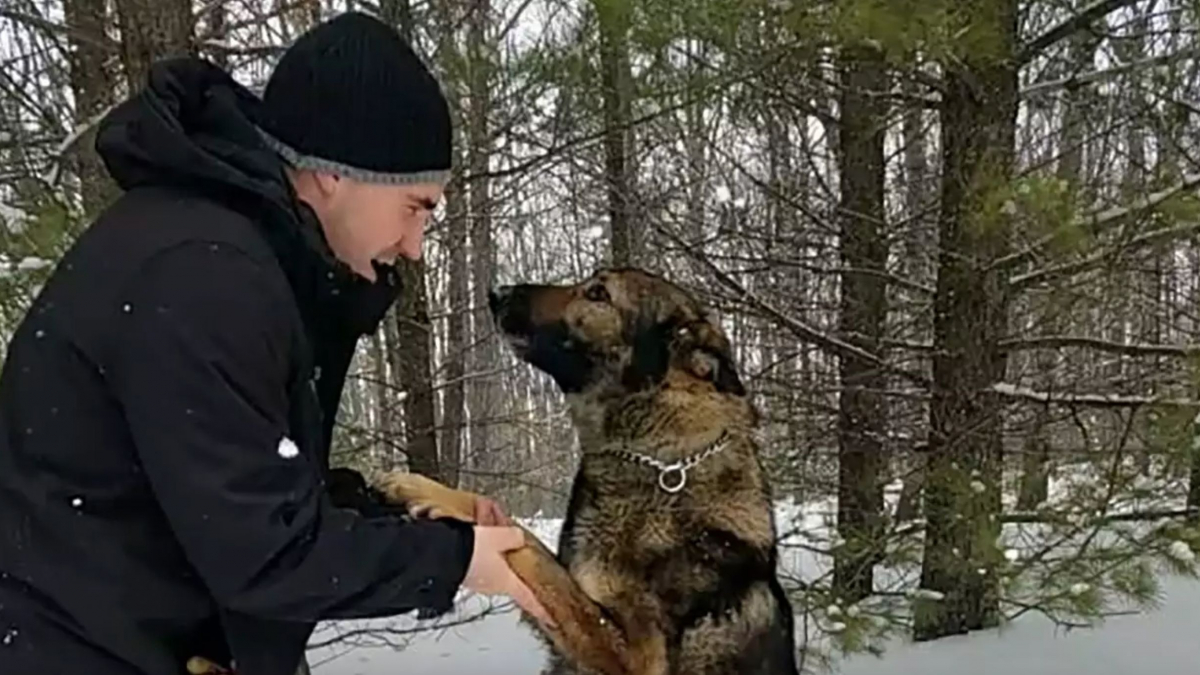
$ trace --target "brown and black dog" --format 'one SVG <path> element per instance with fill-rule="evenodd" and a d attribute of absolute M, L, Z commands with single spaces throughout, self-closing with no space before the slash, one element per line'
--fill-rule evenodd
<path fill-rule="evenodd" d="M 793 610 L 777 577 L 776 533 L 770 488 L 759 459 L 754 429 L 758 418 L 736 370 L 726 335 L 698 302 L 681 288 L 655 275 L 636 269 L 609 269 L 573 286 L 519 285 L 494 289 L 489 304 L 497 325 L 516 356 L 553 378 L 566 396 L 581 445 L 582 461 L 574 482 L 556 557 L 529 535 L 530 546 L 509 555 L 514 570 L 530 585 L 559 625 L 554 631 L 541 626 L 553 654 L 547 673 L 558 675 L 790 675 L 797 673 Z M 394 473 L 379 477 L 376 484 L 389 498 L 425 515 L 471 519 L 474 496 L 412 474 Z"/>

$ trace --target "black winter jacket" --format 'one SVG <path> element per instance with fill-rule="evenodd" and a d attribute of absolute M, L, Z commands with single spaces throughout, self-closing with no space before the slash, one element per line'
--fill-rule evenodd
<path fill-rule="evenodd" d="M 184 672 L 185 660 L 198 653 L 218 661 L 236 660 L 240 675 L 292 675 L 317 620 L 446 611 L 465 574 L 473 546 L 473 529 L 453 521 L 413 522 L 336 507 L 326 488 L 331 427 L 357 338 L 375 329 L 398 292 L 395 270 L 379 265 L 379 281 L 371 285 L 332 257 L 312 212 L 296 199 L 276 157 L 261 143 L 254 125 L 259 100 L 212 64 L 191 58 L 159 62 L 144 91 L 109 114 L 98 131 L 97 149 L 125 194 L 79 237 L 39 294 L 10 344 L 0 377 L 0 672 L 9 675 L 165 675 Z"/>

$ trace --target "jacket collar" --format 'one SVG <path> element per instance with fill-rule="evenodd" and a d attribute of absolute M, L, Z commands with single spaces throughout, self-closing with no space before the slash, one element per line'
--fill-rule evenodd
<path fill-rule="evenodd" d="M 125 190 L 152 185 L 182 189 L 224 203 L 252 219 L 275 252 L 310 328 L 326 334 L 333 327 L 354 337 L 375 331 L 400 291 L 398 275 L 392 267 L 377 264 L 375 283 L 361 277 L 333 255 L 314 212 L 297 197 L 286 175 L 282 159 L 263 141 L 256 124 L 261 115 L 261 100 L 216 65 L 194 56 L 156 61 L 142 91 L 114 108 L 99 124 L 95 147 L 116 183 Z"/>

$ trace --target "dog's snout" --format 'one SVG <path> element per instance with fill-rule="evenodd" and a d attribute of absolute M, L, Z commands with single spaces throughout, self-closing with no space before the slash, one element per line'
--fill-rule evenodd
<path fill-rule="evenodd" d="M 495 314 L 507 305 L 513 293 L 513 287 L 505 285 L 491 288 L 488 292 L 488 303 L 490 311 Z"/>

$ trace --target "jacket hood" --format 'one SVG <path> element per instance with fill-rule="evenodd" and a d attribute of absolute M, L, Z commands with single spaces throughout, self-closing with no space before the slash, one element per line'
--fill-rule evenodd
<path fill-rule="evenodd" d="M 321 308 L 320 323 L 334 318 L 326 312 L 335 312 L 346 327 L 360 334 L 373 332 L 400 290 L 393 267 L 376 264 L 377 282 L 371 283 L 334 257 L 313 210 L 297 198 L 285 172 L 283 160 L 265 143 L 257 124 L 262 115 L 262 101 L 215 64 L 192 56 L 156 61 L 142 90 L 113 109 L 97 126 L 96 149 L 116 183 L 125 191 L 146 186 L 175 188 L 219 201 L 253 219 L 272 246 L 302 305 L 313 303 Z"/>

